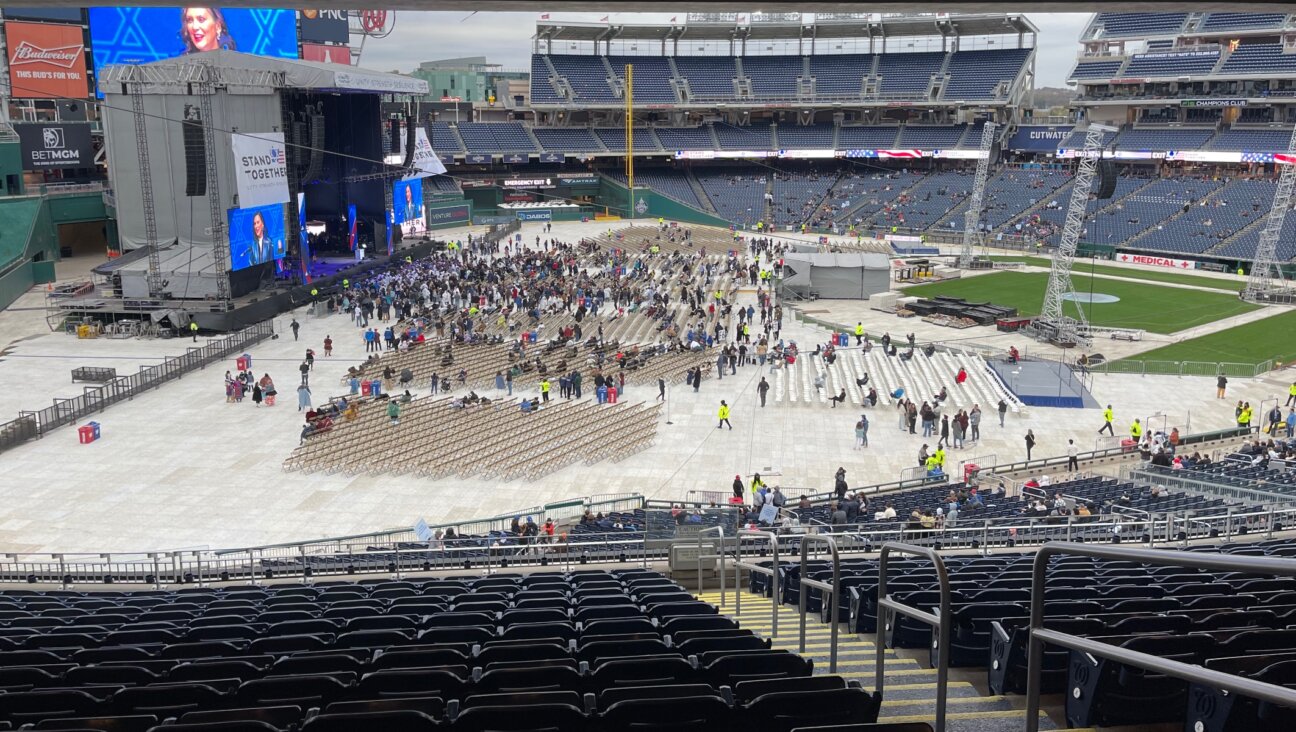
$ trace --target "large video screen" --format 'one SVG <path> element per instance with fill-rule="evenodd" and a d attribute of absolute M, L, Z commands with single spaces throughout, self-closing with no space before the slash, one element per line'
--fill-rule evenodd
<path fill-rule="evenodd" d="M 286 254 L 285 224 L 284 207 L 281 203 L 261 207 L 229 209 L 228 214 L 231 270 L 235 271 L 283 258 Z"/>
<path fill-rule="evenodd" d="M 400 226 L 403 235 L 407 236 L 426 231 L 426 222 L 424 216 L 424 204 L 422 182 L 422 178 L 396 181 L 393 186 L 393 210 L 395 223 Z"/>
<path fill-rule="evenodd" d="M 97 78 L 103 66 L 114 64 L 140 64 L 187 54 L 218 50 L 233 50 L 265 56 L 292 59 L 297 58 L 296 12 L 292 10 L 200 7 L 177 8 L 93 7 L 89 9 L 89 18 L 93 65 Z"/>

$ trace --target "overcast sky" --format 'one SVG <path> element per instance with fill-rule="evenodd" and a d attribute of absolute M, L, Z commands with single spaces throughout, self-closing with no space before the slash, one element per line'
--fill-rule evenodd
<path fill-rule="evenodd" d="M 515 69 L 529 69 L 530 43 L 538 13 L 478 12 L 426 12 L 398 11 L 395 29 L 389 37 L 379 40 L 367 39 L 362 54 L 361 65 L 375 70 L 409 72 L 421 62 L 447 58 L 484 55 L 491 62 Z M 1036 66 L 1038 87 L 1060 87 L 1073 64 L 1078 48 L 1078 38 L 1090 14 L 1083 13 L 1029 13 L 1028 17 L 1040 28 Z M 612 13 L 612 22 L 635 23 L 668 22 L 672 13 Z M 597 22 L 603 15 L 598 13 L 551 13 L 551 20 Z"/>

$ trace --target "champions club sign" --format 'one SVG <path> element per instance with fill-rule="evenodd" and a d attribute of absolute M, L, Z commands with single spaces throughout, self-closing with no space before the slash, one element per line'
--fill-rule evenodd
<path fill-rule="evenodd" d="M 289 198 L 287 179 L 286 156 L 283 132 L 266 132 L 265 133 L 235 134 L 231 136 L 240 208 L 250 208 L 288 202 Z"/>

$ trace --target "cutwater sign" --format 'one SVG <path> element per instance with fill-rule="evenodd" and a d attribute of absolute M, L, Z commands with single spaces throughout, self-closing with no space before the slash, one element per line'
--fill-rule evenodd
<path fill-rule="evenodd" d="M 549 209 L 542 209 L 540 210 L 521 210 L 517 211 L 517 218 L 521 221 L 548 221 L 552 219 L 552 211 Z"/>
<path fill-rule="evenodd" d="M 1051 152 L 1055 151 L 1073 130 L 1073 126 L 1020 126 L 1009 142 L 1008 147 L 1012 150 Z"/>

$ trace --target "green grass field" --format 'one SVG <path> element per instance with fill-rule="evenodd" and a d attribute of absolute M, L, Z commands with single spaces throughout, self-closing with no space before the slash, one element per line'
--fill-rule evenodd
<path fill-rule="evenodd" d="M 1084 305 L 1084 313 L 1091 324 L 1099 326 L 1142 329 L 1158 333 L 1171 333 L 1253 311 L 1259 306 L 1243 302 L 1233 295 L 1092 277 L 1077 272 L 1072 275 L 1075 291 L 1084 293 L 1093 292 L 1117 296 L 1121 301 L 1108 304 Z M 944 295 L 1017 308 L 1024 317 L 1039 314 L 1049 275 L 1045 273 L 998 272 L 955 280 L 910 287 L 904 291 L 908 295 L 926 297 Z M 1066 312 L 1074 317 L 1077 313 L 1075 303 L 1068 303 Z"/>
<path fill-rule="evenodd" d="M 1186 274 L 1174 271 L 1142 270 L 1097 264 L 1092 264 L 1092 274 L 1113 276 L 1157 282 L 1189 285 L 1232 292 L 1241 291 L 1243 282 Z M 1003 256 L 997 255 L 989 258 L 996 261 L 1021 261 L 1031 266 L 1051 268 L 1051 260 L 1043 257 L 1023 256 Z M 1088 274 L 1091 270 L 1090 260 L 1076 259 L 1073 272 Z"/>
<path fill-rule="evenodd" d="M 1154 361 L 1216 361 L 1246 363 L 1257 363 L 1270 359 L 1286 363 L 1296 359 L 1296 340 L 1291 337 L 1296 331 L 1296 310 L 1196 338 L 1187 340 L 1133 356 L 1123 360 Z"/>

